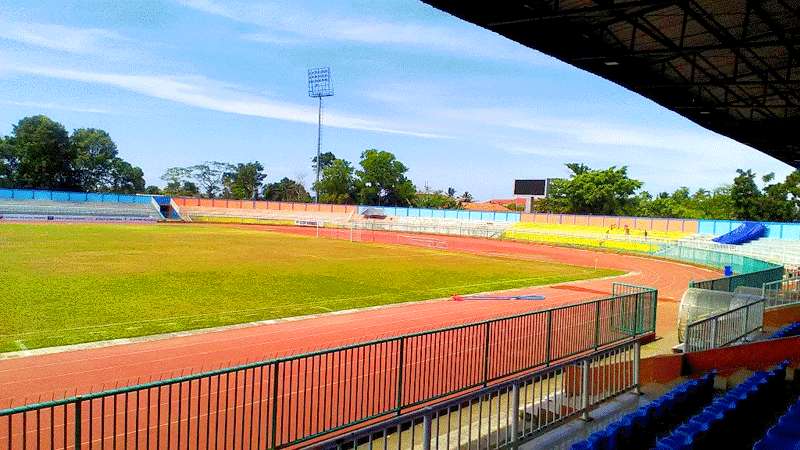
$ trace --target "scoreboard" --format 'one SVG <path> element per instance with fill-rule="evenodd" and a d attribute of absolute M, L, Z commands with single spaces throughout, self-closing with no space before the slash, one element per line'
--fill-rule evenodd
<path fill-rule="evenodd" d="M 514 195 L 525 196 L 546 196 L 547 190 L 547 179 L 519 179 L 514 181 Z"/>

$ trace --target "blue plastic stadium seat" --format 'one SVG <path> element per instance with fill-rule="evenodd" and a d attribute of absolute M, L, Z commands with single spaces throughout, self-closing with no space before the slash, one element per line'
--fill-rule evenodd
<path fill-rule="evenodd" d="M 605 430 L 594 433 L 586 440 L 572 446 L 573 450 L 591 449 L 652 448 L 656 435 L 672 428 L 694 413 L 712 399 L 715 372 L 711 372 L 699 378 L 685 382 L 675 387 L 657 399 L 631 413 L 608 425 Z M 688 447 L 664 447 L 667 448 L 692 448 Z M 710 413 L 708 420 L 716 416 Z M 702 424 L 692 426 L 702 428 Z"/>
<path fill-rule="evenodd" d="M 785 379 L 785 370 L 788 365 L 788 361 L 784 361 L 772 370 L 755 373 L 746 380 L 716 400 L 710 405 L 675 429 L 670 435 L 658 440 L 658 448 L 706 448 L 712 445 L 718 446 L 735 439 L 736 431 L 742 429 L 747 429 L 752 426 L 748 416 L 751 412 L 767 408 L 776 395 L 780 395 L 781 384 Z M 779 438 L 785 442 L 785 435 Z"/>
<path fill-rule="evenodd" d="M 800 335 L 800 322 L 796 322 L 785 326 L 773 333 L 770 338 L 774 339 L 775 338 L 779 338 L 790 337 Z"/>
<path fill-rule="evenodd" d="M 800 439 L 797 435 L 789 434 L 782 428 L 772 428 L 767 433 L 765 437 L 756 443 L 753 449 L 768 450 L 792 450 L 796 449 L 800 450 Z"/>
<path fill-rule="evenodd" d="M 672 434 L 666 438 L 662 439 L 659 439 L 656 445 L 656 450 L 688 450 L 692 448 L 691 442 L 686 442 L 686 435 L 682 434 Z"/>

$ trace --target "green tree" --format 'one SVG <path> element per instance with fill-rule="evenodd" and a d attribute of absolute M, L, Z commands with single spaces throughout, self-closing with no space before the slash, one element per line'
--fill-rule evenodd
<path fill-rule="evenodd" d="M 101 192 L 134 193 L 141 192 L 144 188 L 143 171 L 118 157 L 118 151 L 116 145 L 107 132 L 97 129 L 77 129 L 72 134 L 69 139 L 71 149 L 75 156 L 74 167 L 77 184 L 80 189 L 88 191 Z"/>
<path fill-rule="evenodd" d="M 232 173 L 236 168 L 230 164 L 216 161 L 212 161 L 189 167 L 192 176 L 202 191 L 204 196 L 208 198 L 213 198 L 222 192 L 225 173 Z"/>
<path fill-rule="evenodd" d="M 314 184 L 314 190 L 321 193 L 320 201 L 324 203 L 345 204 L 349 204 L 353 202 L 354 198 L 355 188 L 354 170 L 349 161 L 341 159 L 335 159 L 332 164 L 322 171 L 320 182 Z"/>
<path fill-rule="evenodd" d="M 167 169 L 161 177 L 161 179 L 167 183 L 163 191 L 164 194 L 174 196 L 195 196 L 198 192 L 197 185 L 191 181 L 191 169 L 183 167 L 173 167 Z"/>
<path fill-rule="evenodd" d="M 356 171 L 358 195 L 359 201 L 364 204 L 393 205 L 400 205 L 405 206 L 410 205 L 416 194 L 416 189 L 412 182 L 405 176 L 408 169 L 404 164 L 396 159 L 395 155 L 390 152 L 373 149 L 368 149 L 362 153 L 360 163 L 361 169 Z"/>
<path fill-rule="evenodd" d="M 467 191 L 466 191 L 461 195 L 460 200 L 460 202 L 467 203 L 472 203 L 474 200 L 473 196 Z"/>
<path fill-rule="evenodd" d="M 311 201 L 311 197 L 310 195 L 302 184 L 294 180 L 285 177 L 278 182 L 266 185 L 263 192 L 263 196 L 266 200 L 275 201 L 298 202 L 306 203 Z"/>
<path fill-rule="evenodd" d="M 14 152 L 16 160 L 16 173 L 14 177 L 14 184 L 19 187 L 47 189 L 72 189 L 76 187 L 73 166 L 75 154 L 69 143 L 69 137 L 65 128 L 60 124 L 42 115 L 23 118 L 12 129 L 11 141 L 14 147 Z"/>
<path fill-rule="evenodd" d="M 412 202 L 413 206 L 421 208 L 442 209 L 457 209 L 460 205 L 458 201 L 452 196 L 447 195 L 442 191 L 438 190 L 436 191 L 426 192 L 417 194 Z"/>
<path fill-rule="evenodd" d="M 737 176 L 734 178 L 730 193 L 733 207 L 734 218 L 740 220 L 758 220 L 761 215 L 761 208 L 762 194 L 755 181 L 756 174 L 750 169 L 747 170 L 737 169 Z"/>
<path fill-rule="evenodd" d="M 106 188 L 109 192 L 133 194 L 132 193 L 142 192 L 145 188 L 144 174 L 141 168 L 133 166 L 120 158 L 114 158 L 112 166 L 109 175 L 110 184 Z"/>
<path fill-rule="evenodd" d="M 232 171 L 225 173 L 223 183 L 224 187 L 224 191 L 227 197 L 237 199 L 251 199 L 256 200 L 266 175 L 263 165 L 256 160 L 255 162 L 239 163 L 234 167 Z"/>
<path fill-rule="evenodd" d="M 73 132 L 69 139 L 70 146 L 75 156 L 74 166 L 77 182 L 81 189 L 88 191 L 105 191 L 112 184 L 111 173 L 114 167 L 118 152 L 116 145 L 106 131 L 90 128 L 88 129 L 78 129 Z"/>
<path fill-rule="evenodd" d="M 552 185 L 550 192 L 553 198 L 552 205 L 564 209 L 567 213 L 590 214 L 624 215 L 631 212 L 636 206 L 635 194 L 642 186 L 641 181 L 629 178 L 626 166 L 618 168 L 613 166 L 604 170 L 594 170 L 583 164 L 575 163 L 565 164 L 573 173 L 568 180 L 563 180 Z"/>
<path fill-rule="evenodd" d="M 325 152 L 320 154 L 320 171 L 324 171 L 328 167 L 330 167 L 337 158 L 332 152 Z M 315 155 L 312 159 L 312 168 L 316 174 L 317 166 L 317 158 Z"/>
<path fill-rule="evenodd" d="M 760 220 L 786 222 L 798 220 L 798 199 L 793 193 L 793 187 L 796 189 L 798 176 L 794 173 L 788 175 L 784 182 L 769 184 L 764 187 L 762 197 L 760 204 L 761 211 L 760 216 Z M 774 180 L 774 172 L 761 177 L 764 183 L 768 183 Z"/>
<path fill-rule="evenodd" d="M 18 162 L 14 145 L 13 144 L 12 138 L 4 136 L 0 138 L 0 188 L 9 188 L 14 186 L 14 178 L 16 173 Z"/>
<path fill-rule="evenodd" d="M 144 192 L 145 194 L 152 195 L 161 195 L 162 193 L 162 189 L 157 186 L 153 185 L 149 185 L 145 187 Z"/>

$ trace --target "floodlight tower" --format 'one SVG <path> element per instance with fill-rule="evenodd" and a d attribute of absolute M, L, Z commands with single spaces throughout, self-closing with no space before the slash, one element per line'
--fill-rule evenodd
<path fill-rule="evenodd" d="M 318 133 L 317 148 L 316 171 L 315 198 L 315 203 L 319 203 L 320 196 L 320 192 L 318 191 L 320 178 L 321 136 L 322 123 L 323 97 L 329 97 L 334 95 L 330 74 L 330 67 L 324 67 L 320 68 L 308 69 L 308 91 L 309 97 L 318 98 L 319 102 L 318 117 Z"/>

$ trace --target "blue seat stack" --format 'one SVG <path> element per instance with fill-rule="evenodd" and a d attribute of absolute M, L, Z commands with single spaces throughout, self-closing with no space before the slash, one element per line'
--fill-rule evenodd
<path fill-rule="evenodd" d="M 657 399 L 624 416 L 620 419 L 608 425 L 602 430 L 595 432 L 586 439 L 573 445 L 571 450 L 582 450 L 645 449 L 652 448 L 656 436 L 675 426 L 710 402 L 713 397 L 713 389 L 715 372 L 711 372 L 699 378 L 682 383 Z"/>
<path fill-rule="evenodd" d="M 708 406 L 673 430 L 668 436 L 658 440 L 656 447 L 658 450 L 723 448 L 727 446 L 739 447 L 743 439 L 750 439 L 743 434 L 758 429 L 753 422 L 754 411 L 768 411 L 774 402 L 773 400 L 781 395 L 785 379 L 785 372 L 789 361 L 785 361 L 772 370 L 756 373 L 740 384 L 715 400 Z"/>
<path fill-rule="evenodd" d="M 785 326 L 778 330 L 769 337 L 770 339 L 779 338 L 791 337 L 800 335 L 800 322 L 796 322 Z"/>
<path fill-rule="evenodd" d="M 712 239 L 713 241 L 724 244 L 740 245 L 762 237 L 766 234 L 767 229 L 763 224 L 756 222 L 744 222 L 737 228 L 725 234 Z"/>

